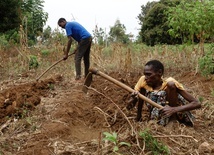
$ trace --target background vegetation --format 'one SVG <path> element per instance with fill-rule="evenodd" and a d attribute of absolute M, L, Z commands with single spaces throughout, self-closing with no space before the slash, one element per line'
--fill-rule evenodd
<path fill-rule="evenodd" d="M 116 20 L 114 25 L 110 27 L 110 31 L 108 33 L 102 28 L 96 26 L 95 30 L 93 31 L 94 43 L 99 49 L 105 47 L 107 51 L 111 44 L 120 43 L 126 46 L 139 46 L 136 44 L 144 44 L 148 46 L 171 45 L 192 45 L 192 49 L 202 54 L 199 65 L 201 70 L 210 70 L 202 72 L 208 74 L 213 72 L 213 48 L 210 47 L 208 52 L 204 50 L 204 43 L 212 44 L 214 39 L 214 31 L 213 27 L 214 23 L 214 7 L 213 9 L 214 1 L 210 0 L 197 1 L 191 0 L 161 0 L 157 2 L 148 2 L 145 6 L 141 5 L 141 11 L 137 17 L 138 17 L 141 28 L 139 34 L 136 39 L 132 34 L 127 34 L 125 25 L 121 23 L 119 19 Z M 66 39 L 65 34 L 56 29 L 57 30 L 52 30 L 49 25 L 46 29 L 43 28 L 48 18 L 48 13 L 44 12 L 43 7 L 44 0 L 17 0 L 19 1 L 12 0 L 9 2 L 5 0 L 0 2 L 1 13 L 0 16 L 1 20 L 0 29 L 0 46 L 2 50 L 10 46 L 16 45 L 16 47 L 21 53 L 27 49 L 25 48 L 40 46 L 40 48 L 54 44 L 60 52 L 63 48 L 62 46 L 66 45 Z M 30 61 L 30 52 L 24 54 Z M 198 44 L 198 47 L 194 46 Z M 46 49 L 44 50 L 48 53 Z"/>
<path fill-rule="evenodd" d="M 202 75 L 209 81 L 213 82 L 214 66 L 214 31 L 213 27 L 214 23 L 214 1 L 210 0 L 197 1 L 193 0 L 187 0 L 183 1 L 177 0 L 161 0 L 157 2 L 148 2 L 145 6 L 141 5 L 141 11 L 138 16 L 139 22 L 141 26 L 140 32 L 136 39 L 130 34 L 126 34 L 126 27 L 117 19 L 114 25 L 110 27 L 110 32 L 106 32 L 105 29 L 98 27 L 93 31 L 94 40 L 91 51 L 91 65 L 105 71 L 114 71 L 122 74 L 128 77 L 133 71 L 140 72 L 144 63 L 151 59 L 158 59 L 164 63 L 166 70 L 166 75 L 177 77 L 186 70 L 193 75 Z M 11 1 L 2 0 L 0 3 L 0 17 L 1 21 L 0 26 L 0 71 L 1 75 L 0 80 L 3 81 L 18 80 L 24 77 L 30 81 L 34 80 L 39 75 L 52 64 L 63 57 L 63 49 L 66 44 L 67 39 L 64 33 L 60 32 L 59 29 L 52 30 L 49 26 L 43 29 L 49 15 L 43 11 L 43 0 L 9 0 Z M 59 73 L 64 75 L 65 79 L 70 80 L 75 74 L 71 72 L 75 68 L 71 65 L 72 61 L 66 61 L 60 65 L 56 66 L 50 73 L 55 74 Z M 140 134 L 143 139 L 148 142 L 155 146 L 154 150 L 149 150 L 149 146 L 145 146 L 148 151 L 160 151 L 168 153 L 168 149 L 162 143 L 158 142 L 146 131 Z M 204 105 L 207 110 L 208 115 L 205 115 L 202 110 L 200 116 L 204 118 L 208 117 L 212 118 L 213 110 L 213 101 L 208 99 Z M 214 88 L 207 88 L 210 92 L 207 96 L 214 96 Z M 115 145 L 118 147 L 120 141 L 112 134 L 116 141 Z M 201 101 L 206 100 L 201 97 Z"/>

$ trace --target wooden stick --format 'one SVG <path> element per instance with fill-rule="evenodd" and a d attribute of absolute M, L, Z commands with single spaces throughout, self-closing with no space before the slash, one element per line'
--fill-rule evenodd
<path fill-rule="evenodd" d="M 99 75 L 115 84 L 118 86 L 119 86 L 132 93 L 136 91 L 123 83 L 111 77 L 104 73 L 93 68 L 90 68 L 89 71 L 96 75 Z M 162 109 L 163 107 L 163 106 L 158 104 L 145 96 L 139 93 L 138 94 L 138 95 L 141 99 L 154 106 L 158 108 L 158 109 Z"/>
<path fill-rule="evenodd" d="M 36 82 L 37 81 L 47 72 L 52 68 L 59 63 L 65 59 L 63 58 L 59 60 L 53 64 L 43 72 L 40 76 L 36 78 Z M 74 52 L 70 54 L 69 53 L 68 57 L 76 53 Z"/>
<path fill-rule="evenodd" d="M 178 137 L 191 138 L 196 142 L 198 142 L 198 140 L 194 138 L 192 137 L 194 136 L 184 135 L 164 135 L 160 136 L 158 135 L 153 137 L 158 138 L 165 138 L 174 137 Z"/>

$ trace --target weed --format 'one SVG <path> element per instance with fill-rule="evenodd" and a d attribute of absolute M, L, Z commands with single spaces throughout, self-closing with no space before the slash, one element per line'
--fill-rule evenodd
<path fill-rule="evenodd" d="M 54 84 L 50 83 L 49 85 L 48 83 L 48 86 L 50 90 L 54 90 Z"/>
<path fill-rule="evenodd" d="M 34 69 L 38 68 L 39 64 L 36 56 L 32 55 L 30 55 L 29 65 L 29 69 Z"/>
<path fill-rule="evenodd" d="M 50 53 L 50 51 L 48 50 L 42 50 L 41 52 L 42 56 L 48 56 Z"/>
<path fill-rule="evenodd" d="M 202 97 L 200 97 L 198 98 L 200 102 L 203 102 L 204 100 L 204 98 Z"/>
<path fill-rule="evenodd" d="M 31 125 L 32 125 L 32 119 L 30 117 L 26 117 L 26 122 Z"/>
<path fill-rule="evenodd" d="M 5 35 L 0 35 L 0 49 L 2 49 L 6 47 L 9 47 L 9 42 L 7 40 Z"/>
<path fill-rule="evenodd" d="M 166 155 L 170 154 L 170 152 L 167 146 L 166 146 L 160 142 L 156 141 L 158 140 L 154 138 L 148 131 L 149 130 L 146 130 L 142 132 L 141 131 L 139 135 L 143 138 L 145 142 L 146 148 L 147 149 L 152 152 L 153 155 L 158 155 L 162 154 Z"/>
<path fill-rule="evenodd" d="M 212 89 L 211 90 L 211 94 L 214 98 L 214 88 Z"/>
<path fill-rule="evenodd" d="M 105 140 L 108 141 L 112 142 L 114 144 L 113 151 L 114 152 L 115 152 L 119 151 L 119 147 L 123 145 L 129 146 L 130 148 L 131 144 L 130 143 L 124 142 L 120 142 L 118 141 L 118 137 L 116 132 L 113 132 L 112 134 L 108 132 L 106 132 L 102 133 L 106 136 L 102 139 L 105 141 Z"/>
<path fill-rule="evenodd" d="M 214 47 L 211 47 L 209 51 L 210 52 L 205 53 L 205 55 L 199 59 L 199 65 L 202 75 L 207 76 L 210 74 L 213 74 L 214 72 L 214 60 L 213 53 Z M 214 45 L 210 45 L 213 46 L 214 46 Z"/>

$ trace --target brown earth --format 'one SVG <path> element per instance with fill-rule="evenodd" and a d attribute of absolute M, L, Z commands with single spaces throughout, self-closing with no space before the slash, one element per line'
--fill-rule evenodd
<path fill-rule="evenodd" d="M 151 149 L 146 147 L 145 143 L 139 133 L 149 129 L 149 132 L 160 142 L 161 142 L 169 147 L 171 154 L 214 154 L 214 129 L 213 97 L 214 80 L 205 78 L 197 74 L 188 73 L 174 77 L 182 82 L 191 92 L 195 96 L 202 100 L 202 109 L 192 111 L 196 118 L 194 127 L 188 127 L 178 123 L 171 124 L 165 127 L 159 126 L 154 121 L 147 121 L 147 116 L 146 108 L 144 108 L 143 118 L 143 122 L 135 122 L 136 112 L 136 108 L 129 111 L 125 109 L 129 98 L 129 93 L 116 85 L 98 76 L 94 76 L 92 84 L 87 94 L 82 93 L 82 84 L 66 80 L 62 77 L 57 75 L 53 77 L 38 81 L 27 81 L 23 80 L 5 81 L 1 83 L 0 102 L 0 154 L 7 155 L 13 154 L 20 155 L 71 155 L 106 154 L 116 154 L 112 152 L 114 144 L 102 140 L 103 136 L 103 132 L 118 133 L 118 141 L 131 143 L 131 147 L 126 146 L 120 147 L 118 152 L 125 155 L 152 154 Z M 139 72 L 127 73 L 112 72 L 107 74 L 131 87 L 135 84 L 140 76 Z"/>

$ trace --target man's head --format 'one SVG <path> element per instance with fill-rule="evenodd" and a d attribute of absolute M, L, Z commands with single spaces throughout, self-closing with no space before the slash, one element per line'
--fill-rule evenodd
<path fill-rule="evenodd" d="M 150 60 L 152 61 L 148 61 L 145 65 L 144 70 L 145 79 L 148 85 L 153 87 L 154 86 L 155 86 L 161 82 L 161 78 L 164 72 L 164 67 L 162 63 L 160 61 L 156 60 Z"/>
<path fill-rule="evenodd" d="M 58 20 L 58 24 L 61 28 L 65 28 L 66 22 L 67 22 L 65 18 L 61 18 Z"/>

